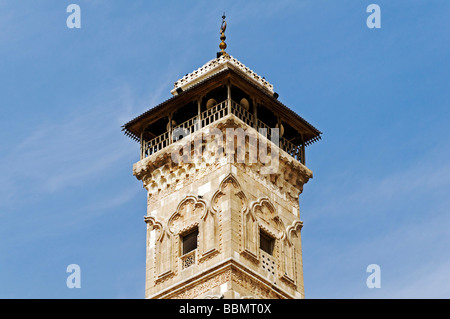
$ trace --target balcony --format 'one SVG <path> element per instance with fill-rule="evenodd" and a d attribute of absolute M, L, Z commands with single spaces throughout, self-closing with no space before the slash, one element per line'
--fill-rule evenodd
<path fill-rule="evenodd" d="M 196 263 L 196 251 L 197 251 L 196 249 L 187 253 L 180 257 L 181 262 L 181 266 L 182 270 L 183 270 L 190 267 Z"/>
<path fill-rule="evenodd" d="M 141 145 L 141 159 L 145 158 L 156 153 L 182 138 L 187 136 L 225 117 L 231 113 L 249 126 L 257 130 L 265 129 L 267 139 L 271 140 L 272 134 L 272 128 L 271 128 L 239 104 L 232 100 L 228 99 L 217 104 L 182 123 L 177 125 L 160 135 L 148 141 L 143 141 Z M 304 146 L 294 144 L 287 139 L 281 136 L 279 139 L 279 147 L 299 162 L 304 163 Z M 228 104 L 230 100 L 231 105 Z"/>

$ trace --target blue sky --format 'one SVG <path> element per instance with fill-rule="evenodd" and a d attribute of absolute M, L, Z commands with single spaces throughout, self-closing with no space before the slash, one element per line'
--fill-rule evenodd
<path fill-rule="evenodd" d="M 221 15 L 226 11 L 228 52 L 274 85 L 280 100 L 323 132 L 323 140 L 307 148 L 307 166 L 315 173 L 300 197 L 306 298 L 450 298 L 450 188 L 449 21 L 450 3 L 445 0 L 355 1 L 351 0 L 265 1 L 112 1 L 0 0 L 0 125 L 3 138 L 0 147 L 0 298 L 142 298 L 144 294 L 146 192 L 132 174 L 132 164 L 139 160 L 139 145 L 122 135 L 121 125 L 169 97 L 174 82 L 213 58 L 218 50 Z M 66 27 L 67 5 L 77 3 L 81 9 L 81 29 L 70 29 Z M 381 29 L 368 29 L 366 7 L 373 2 L 381 7 Z M 81 289 L 68 289 L 66 266 L 77 263 L 81 268 Z M 381 288 L 369 289 L 366 284 L 368 264 L 378 264 L 381 269 Z"/>

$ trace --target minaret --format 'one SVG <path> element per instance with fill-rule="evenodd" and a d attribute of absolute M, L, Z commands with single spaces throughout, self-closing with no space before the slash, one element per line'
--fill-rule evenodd
<path fill-rule="evenodd" d="M 144 218 L 147 226 L 146 275 L 145 298 L 224 298 L 228 299 L 249 298 L 304 298 L 301 234 L 303 224 L 300 219 L 299 198 L 305 183 L 312 177 L 312 173 L 305 165 L 305 147 L 320 139 L 321 132 L 279 101 L 272 84 L 226 52 L 225 35 L 226 24 L 224 15 L 220 31 L 220 50 L 216 58 L 175 82 L 172 97 L 137 117 L 123 126 L 125 134 L 140 143 L 140 160 L 133 165 L 133 174 L 140 180 L 147 191 L 147 212 Z"/>

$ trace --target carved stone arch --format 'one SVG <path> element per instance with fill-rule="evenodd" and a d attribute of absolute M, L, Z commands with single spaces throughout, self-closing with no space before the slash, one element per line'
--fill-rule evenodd
<path fill-rule="evenodd" d="M 253 261 L 257 263 L 258 261 L 259 238 L 258 234 L 259 230 L 258 222 L 252 210 L 248 210 L 243 214 L 242 227 L 243 230 L 241 235 L 242 241 L 242 253 L 247 257 Z"/>
<path fill-rule="evenodd" d="M 238 234 L 242 234 L 242 217 L 248 210 L 248 202 L 247 197 L 243 191 L 240 184 L 235 176 L 230 172 L 220 183 L 218 188 L 211 198 L 211 210 L 218 216 L 220 225 L 222 225 L 221 221 L 224 217 L 224 214 L 229 214 L 228 218 L 232 220 L 232 227 L 238 230 Z M 219 231 L 219 242 L 221 246 L 222 230 L 220 226 Z M 243 244 L 241 235 L 240 243 Z"/>
<path fill-rule="evenodd" d="M 227 195 L 235 196 L 239 199 L 241 203 L 241 207 L 240 212 L 242 213 L 247 210 L 247 205 L 248 203 L 247 198 L 242 189 L 238 181 L 234 175 L 230 173 L 222 180 L 217 191 L 214 194 L 211 201 L 211 205 L 212 209 L 216 212 L 221 212 L 223 208 L 221 206 L 222 202 L 222 198 Z"/>
<path fill-rule="evenodd" d="M 182 199 L 173 213 L 172 213 L 167 221 L 167 234 L 171 239 L 172 244 L 171 247 L 171 262 L 175 270 L 178 269 L 179 258 L 182 254 L 182 244 L 180 238 L 183 234 L 185 234 L 194 228 L 199 226 L 200 219 L 204 214 L 207 209 L 207 203 L 202 199 L 200 199 L 193 195 L 187 195 Z"/>
<path fill-rule="evenodd" d="M 161 222 L 157 221 L 153 216 L 146 216 L 144 219 L 147 225 L 148 248 L 153 249 L 153 256 L 148 257 L 153 259 L 155 284 L 157 284 L 169 278 L 174 275 L 173 248 L 173 241 L 170 234 Z M 155 235 L 151 232 L 156 231 Z"/>
<path fill-rule="evenodd" d="M 261 205 L 257 201 L 250 204 L 250 209 L 243 213 L 242 218 L 242 230 L 241 235 L 242 241 L 242 254 L 249 259 L 255 263 L 259 263 L 259 246 L 260 230 L 261 224 L 258 219 L 255 213 L 255 205 Z"/>
<path fill-rule="evenodd" d="M 202 262 L 216 255 L 219 251 L 219 222 L 217 214 L 209 208 L 209 206 L 205 200 L 192 195 L 187 195 L 179 203 L 175 211 L 168 220 L 167 225 L 169 232 L 173 235 L 175 247 L 178 247 L 176 255 L 180 257 L 182 253 L 180 237 L 197 227 L 199 232 L 198 235 L 197 248 L 198 262 Z"/>
<path fill-rule="evenodd" d="M 258 200 L 251 203 L 250 209 L 256 218 L 260 227 L 275 239 L 280 239 L 285 236 L 283 223 L 281 219 L 278 215 L 275 207 L 270 201 L 267 197 L 263 197 Z"/>
<path fill-rule="evenodd" d="M 174 273 L 173 266 L 173 242 L 170 233 L 164 230 L 161 235 L 156 242 L 156 257 L 155 261 L 157 266 L 155 267 L 156 271 L 157 279 L 161 280 L 161 279 L 165 278 Z"/>
<path fill-rule="evenodd" d="M 200 199 L 193 195 L 186 195 L 180 202 L 177 207 L 175 211 L 168 220 L 167 225 L 168 229 L 172 235 L 179 235 L 184 232 L 191 228 L 195 225 L 198 225 L 201 219 L 201 217 L 205 215 L 208 209 L 206 201 Z"/>
<path fill-rule="evenodd" d="M 262 231 L 274 239 L 274 245 L 272 254 L 277 264 L 277 268 L 281 273 L 280 262 L 283 257 L 283 242 L 286 237 L 284 224 L 282 220 L 278 215 L 276 208 L 267 197 L 263 197 L 251 203 L 249 211 L 244 214 L 245 218 L 243 220 L 243 236 L 244 240 L 243 251 L 244 255 L 258 264 L 260 256 L 260 241 L 261 231 Z"/>
<path fill-rule="evenodd" d="M 291 284 L 296 285 L 296 283 L 301 282 L 302 272 L 301 249 L 300 232 L 303 226 L 302 222 L 296 219 L 291 225 L 287 227 L 286 232 L 286 236 L 283 242 L 283 256 L 281 264 L 282 269 L 281 278 L 287 282 Z"/>
<path fill-rule="evenodd" d="M 296 282 L 295 277 L 295 268 L 294 247 L 286 235 L 281 242 L 282 249 L 282 253 L 280 256 L 280 278 L 289 284 L 295 285 Z"/>
<path fill-rule="evenodd" d="M 156 241 L 157 239 L 158 241 L 162 234 L 163 227 L 162 223 L 156 220 L 155 217 L 151 216 L 145 216 L 144 219 L 147 225 L 147 236 L 150 241 L 150 232 L 154 230 L 158 231 L 157 232 Z M 154 246 L 151 244 L 147 246 Z"/>
<path fill-rule="evenodd" d="M 287 227 L 286 232 L 288 240 L 292 243 L 292 237 L 298 232 L 299 234 L 303 226 L 303 222 L 299 220 L 295 220 L 291 225 Z"/>
<path fill-rule="evenodd" d="M 219 253 L 220 239 L 219 237 L 220 229 L 218 214 L 210 209 L 207 209 L 201 217 L 199 224 L 199 253 L 200 255 L 199 262 L 202 262 L 214 256 Z"/>

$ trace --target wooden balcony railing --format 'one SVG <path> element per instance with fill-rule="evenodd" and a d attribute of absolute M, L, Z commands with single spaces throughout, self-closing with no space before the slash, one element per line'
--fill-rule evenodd
<path fill-rule="evenodd" d="M 234 101 L 231 101 L 231 107 L 228 109 L 228 100 L 219 103 L 207 110 L 200 113 L 200 116 L 196 116 L 174 127 L 171 132 L 166 132 L 147 142 L 145 141 L 142 145 L 141 159 L 149 156 L 159 151 L 182 138 L 195 132 L 201 129 L 228 115 L 229 111 L 245 123 L 251 127 L 258 129 L 267 139 L 271 140 L 272 134 L 272 129 L 259 119 L 256 119 L 257 125 L 254 125 L 255 118 L 251 113 Z M 303 156 L 301 146 L 294 144 L 282 137 L 280 137 L 278 146 L 301 163 Z"/>

